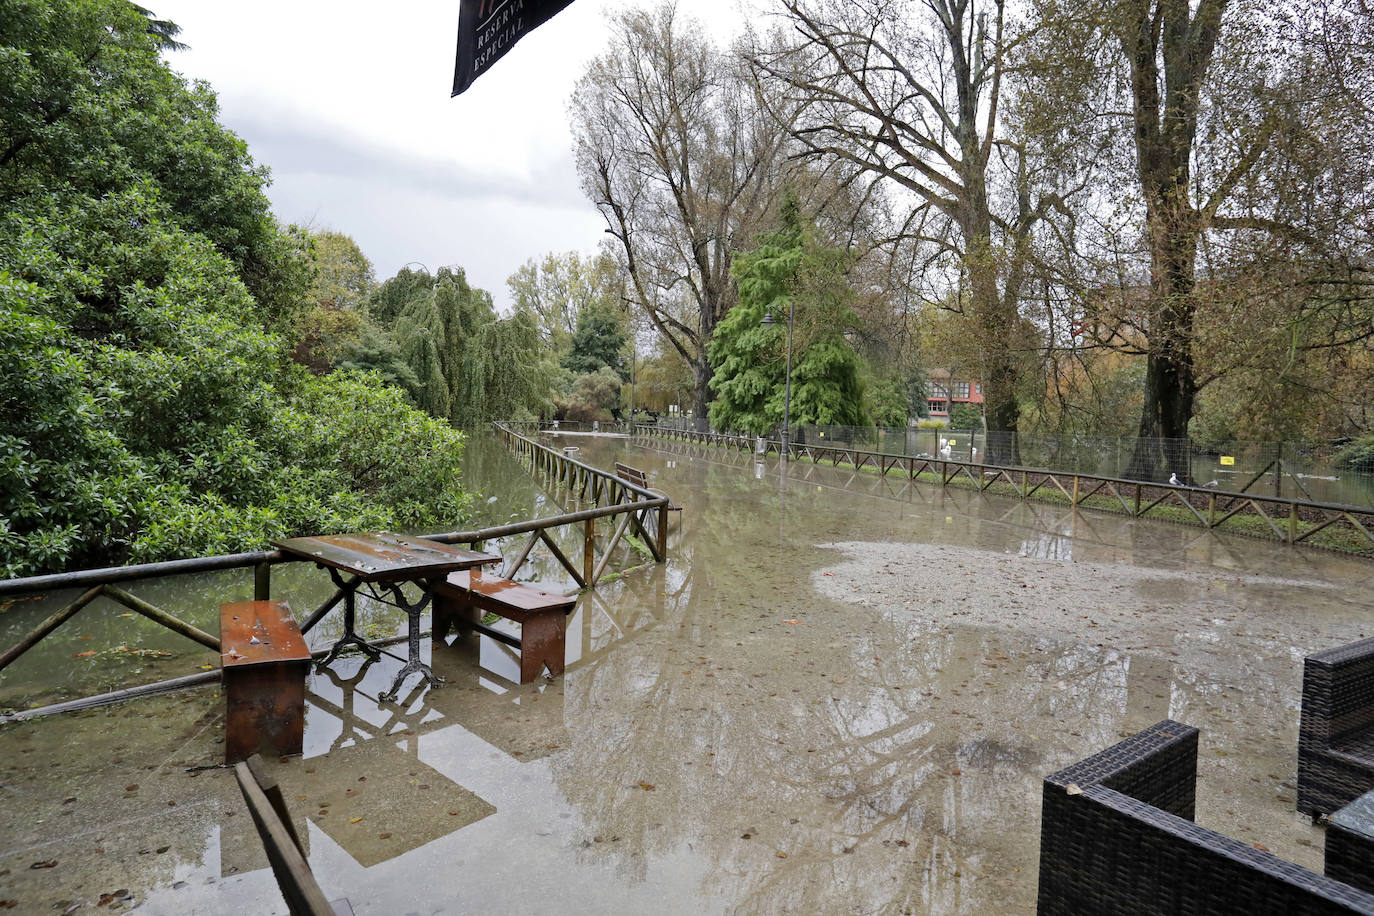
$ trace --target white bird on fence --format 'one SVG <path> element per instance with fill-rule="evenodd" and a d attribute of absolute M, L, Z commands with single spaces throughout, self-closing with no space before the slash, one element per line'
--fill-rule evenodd
<path fill-rule="evenodd" d="M 952 448 L 946 441 L 942 439 L 939 451 L 941 457 L 946 460 L 950 459 L 952 455 Z"/>
<path fill-rule="evenodd" d="M 1203 487 L 1208 488 L 1217 488 L 1219 485 L 1219 481 L 1214 479 L 1202 485 Z"/>
<path fill-rule="evenodd" d="M 976 447 L 971 447 L 971 462 L 977 463 L 978 451 Z"/>
<path fill-rule="evenodd" d="M 1182 482 L 1177 478 L 1176 473 L 1171 473 L 1168 483 L 1173 486 L 1181 486 Z"/>

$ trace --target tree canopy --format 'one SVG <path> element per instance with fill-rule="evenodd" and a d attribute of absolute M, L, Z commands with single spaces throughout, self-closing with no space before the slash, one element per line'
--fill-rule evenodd
<path fill-rule="evenodd" d="M 787 211 L 785 228 L 764 237 L 757 249 L 736 256 L 734 272 L 741 300 L 718 327 L 709 352 L 715 370 L 711 384 L 717 396 L 710 404 L 710 418 L 714 428 L 764 434 L 782 423 L 786 406 L 787 340 L 789 319 L 794 321 L 790 420 L 791 424 L 862 425 L 866 423 L 861 361 L 845 335 L 858 323 L 845 273 L 849 258 L 842 251 L 821 246 L 802 231 L 794 207 Z M 774 320 L 765 325 L 765 314 Z"/>
<path fill-rule="evenodd" d="M 263 192 L 267 173 L 252 162 L 242 141 L 217 122 L 215 96 L 204 84 L 188 85 L 158 58 L 171 33 L 125 0 L 17 0 L 0 10 L 0 171 L 0 542 L 0 574 L 9 575 L 264 547 L 271 538 L 294 534 L 461 523 L 469 503 L 457 479 L 462 437 L 407 406 L 403 395 L 372 377 L 336 373 L 316 379 L 286 359 L 288 340 L 309 300 L 310 267 L 302 234 L 276 225 Z"/>
<path fill-rule="evenodd" d="M 421 409 L 460 428 L 471 428 L 498 418 L 523 418 L 537 415 L 551 402 L 552 363 L 532 314 L 521 310 L 506 318 L 498 317 L 489 292 L 470 286 L 462 268 L 442 267 L 433 277 L 424 269 L 405 268 L 379 285 L 367 302 L 372 323 L 340 365 L 376 370 L 403 383 Z"/>

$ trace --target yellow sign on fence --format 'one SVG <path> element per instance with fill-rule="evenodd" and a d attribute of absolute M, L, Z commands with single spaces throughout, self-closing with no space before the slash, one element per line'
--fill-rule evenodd
<path fill-rule="evenodd" d="M 1235 463 L 1235 458 L 1232 456 L 1220 456 L 1220 464 L 1224 466 L 1233 466 Z"/>

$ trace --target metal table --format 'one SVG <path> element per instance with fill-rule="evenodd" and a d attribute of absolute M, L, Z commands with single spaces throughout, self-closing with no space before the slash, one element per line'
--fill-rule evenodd
<path fill-rule="evenodd" d="M 278 549 L 312 561 L 326 570 L 343 594 L 345 613 L 345 633 L 318 664 L 320 670 L 334 660 L 346 645 L 354 645 L 375 662 L 382 652 L 355 633 L 356 592 L 365 585 L 372 599 L 403 609 L 409 617 L 408 641 L 410 658 L 397 676 L 389 692 L 378 695 L 381 700 L 395 700 L 403 680 L 417 670 L 434 687 L 444 682 L 420 658 L 420 616 L 432 599 L 432 587 L 452 572 L 501 562 L 499 556 L 472 551 L 420 538 L 408 537 L 386 532 L 292 538 L 273 542 Z M 408 601 L 401 587 L 407 582 L 419 585 L 422 593 L 417 602 Z"/>

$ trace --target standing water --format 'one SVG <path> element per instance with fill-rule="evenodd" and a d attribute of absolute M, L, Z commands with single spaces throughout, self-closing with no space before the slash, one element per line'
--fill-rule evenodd
<path fill-rule="evenodd" d="M 1200 727 L 1198 822 L 1319 870 L 1322 833 L 1293 809 L 1302 656 L 1372 634 L 1369 561 L 1211 532 L 959 492 L 673 443 L 585 436 L 551 443 L 579 445 L 578 459 L 606 469 L 617 459 L 644 469 L 684 510 L 674 522 L 666 565 L 619 557 L 624 574 L 581 598 L 569 626 L 567 674 L 520 687 L 509 652 L 484 637 L 434 651 L 431 661 L 450 683 L 379 704 L 398 662 L 345 658 L 309 681 L 305 758 L 272 763 L 327 897 L 347 897 L 356 913 L 528 912 L 550 902 L 569 912 L 1033 912 L 1042 777 L 1166 716 Z M 229 771 L 190 769 L 220 760 L 223 700 L 210 689 L 0 728 L 0 897 L 27 913 L 105 901 L 156 913 L 285 912 Z M 576 509 L 572 495 L 540 483 L 493 438 L 474 436 L 464 464 L 480 525 Z M 126 621 L 114 607 L 64 625 L 39 663 L 24 658 L 0 679 L 6 703 L 89 686 L 81 645 L 104 652 Z M 246 574 L 162 585 L 154 604 L 206 614 L 245 588 Z M 302 610 L 326 590 L 321 574 L 300 565 L 280 572 L 273 586 Z M 6 641 L 49 611 L 19 602 L 0 615 Z M 206 663 L 179 642 L 176 655 L 131 663 L 179 673 Z M 530 572 L 550 591 L 572 585 L 539 551 Z M 95 677 L 127 677 L 125 653 L 113 653 Z M 377 609 L 373 631 L 394 631 L 397 621 Z"/>

